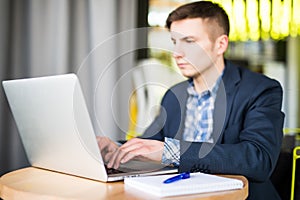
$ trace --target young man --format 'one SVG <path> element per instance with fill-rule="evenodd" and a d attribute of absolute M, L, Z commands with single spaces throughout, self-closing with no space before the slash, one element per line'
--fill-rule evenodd
<path fill-rule="evenodd" d="M 173 55 L 180 70 L 189 80 L 178 84 L 168 90 L 162 100 L 160 113 L 146 131 L 141 138 L 134 138 L 118 148 L 107 138 L 98 138 L 100 148 L 108 152 L 104 159 L 108 161 L 108 167 L 118 168 L 120 163 L 124 163 L 132 159 L 150 160 L 179 166 L 179 172 L 202 172 L 218 174 L 238 174 L 247 177 L 249 184 L 249 199 L 280 199 L 272 185 L 269 178 L 276 164 L 281 146 L 284 115 L 281 111 L 282 99 L 282 89 L 279 83 L 264 76 L 239 67 L 224 59 L 224 53 L 228 47 L 229 24 L 228 17 L 224 10 L 216 4 L 206 1 L 201 1 L 184 5 L 171 12 L 166 22 L 175 48 Z"/>

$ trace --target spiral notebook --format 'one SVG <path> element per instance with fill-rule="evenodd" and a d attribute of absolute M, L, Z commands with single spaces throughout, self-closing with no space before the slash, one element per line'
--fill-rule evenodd
<path fill-rule="evenodd" d="M 144 177 L 137 177 L 125 178 L 124 182 L 125 184 L 125 189 L 129 189 L 133 188 L 151 194 L 155 196 L 164 197 L 169 196 L 184 195 L 191 194 L 212 192 L 230 190 L 239 189 L 243 189 L 243 183 L 241 180 L 208 174 L 200 173 L 191 173 L 190 178 L 181 180 L 168 184 L 164 184 L 163 181 L 173 176 L 174 175 L 164 175 Z"/>

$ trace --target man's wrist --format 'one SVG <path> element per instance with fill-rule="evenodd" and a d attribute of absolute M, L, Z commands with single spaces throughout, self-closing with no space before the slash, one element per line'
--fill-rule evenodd
<path fill-rule="evenodd" d="M 163 153 L 162 158 L 162 164 L 179 166 L 180 162 L 180 141 L 176 139 L 172 138 L 169 138 L 165 137 Z"/>

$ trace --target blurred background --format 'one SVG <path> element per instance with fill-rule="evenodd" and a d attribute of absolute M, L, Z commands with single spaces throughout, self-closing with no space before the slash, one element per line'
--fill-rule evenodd
<path fill-rule="evenodd" d="M 168 13 L 180 5 L 192 1 L 188 0 L 0 0 L 0 80 L 34 77 L 68 73 L 72 72 L 78 75 L 82 84 L 96 133 L 107 135 L 115 140 L 124 140 L 140 134 L 151 121 L 156 112 L 155 105 L 159 104 L 160 99 L 167 88 L 173 84 L 184 79 L 179 73 L 172 59 L 171 52 L 172 46 L 168 33 L 164 26 Z M 297 13 L 300 9 L 300 0 L 216 0 L 227 12 L 231 21 L 230 44 L 225 57 L 252 70 L 276 79 L 282 84 L 284 91 L 284 97 L 283 110 L 286 115 L 284 132 L 288 136 L 292 136 L 293 140 L 286 147 L 291 150 L 297 142 L 295 137 L 299 131 L 300 123 L 299 115 L 300 57 L 300 17 Z M 7 172 L 29 165 L 2 87 L 0 91 L 0 176 Z M 156 83 L 149 86 L 144 86 L 151 81 Z M 95 90 L 99 90 L 99 94 L 95 95 Z M 288 157 L 288 162 L 291 163 L 292 158 Z M 151 113 L 147 117 L 144 113 Z M 108 105 L 113 104 L 113 109 Z M 291 168 L 289 163 L 286 167 Z"/>

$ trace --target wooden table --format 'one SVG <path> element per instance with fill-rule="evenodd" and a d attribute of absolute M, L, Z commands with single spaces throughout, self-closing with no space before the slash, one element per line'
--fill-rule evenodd
<path fill-rule="evenodd" d="M 108 183 L 104 183 L 92 180 L 45 170 L 32 167 L 28 167 L 5 174 L 0 179 L 0 197 L 5 200 L 16 199 L 31 199 L 29 200 L 41 199 L 45 200 L 50 199 L 56 199 L 60 200 L 71 199 L 82 199 L 86 200 L 91 199 L 144 199 L 157 199 L 157 197 L 138 191 L 126 188 L 125 190 L 123 181 Z M 246 178 L 242 176 L 225 176 L 242 180 L 244 183 L 243 189 L 218 192 L 179 196 L 166 198 L 162 199 L 195 199 L 208 200 L 206 199 L 215 200 L 237 200 L 246 199 L 248 192 L 248 182 Z"/>

